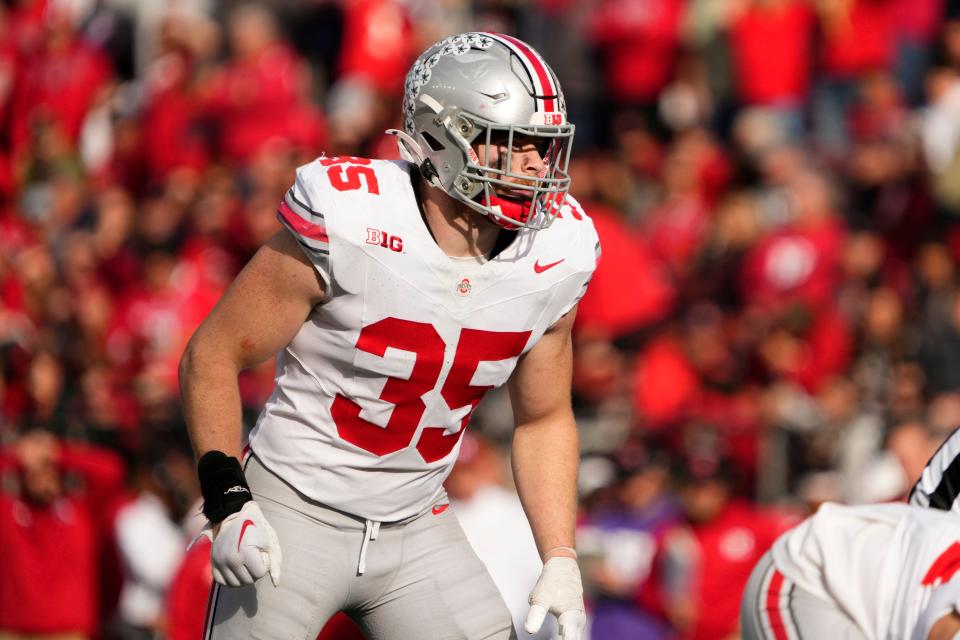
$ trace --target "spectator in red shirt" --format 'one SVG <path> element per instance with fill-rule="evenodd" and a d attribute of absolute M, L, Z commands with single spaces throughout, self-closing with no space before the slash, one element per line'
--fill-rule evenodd
<path fill-rule="evenodd" d="M 686 617 L 676 613 L 674 617 L 684 640 L 724 640 L 734 637 L 737 631 L 741 596 L 754 564 L 794 519 L 761 511 L 749 503 L 735 497 L 735 480 L 732 468 L 715 449 L 689 453 L 680 466 L 678 495 L 692 534 L 692 547 L 675 544 L 666 544 L 664 562 L 676 572 L 685 570 L 689 573 L 686 579 L 674 578 L 688 585 L 690 600 L 684 608 Z"/>
<path fill-rule="evenodd" d="M 850 364 L 853 347 L 853 337 L 847 323 L 834 306 L 830 305 L 818 309 L 808 308 L 798 305 L 787 310 L 775 318 L 771 326 L 758 347 L 759 357 L 767 372 L 773 379 L 791 382 L 811 393 L 818 392 L 832 377 L 845 371 Z"/>
<path fill-rule="evenodd" d="M 7 121 L 9 115 L 18 68 L 18 52 L 15 39 L 11 31 L 13 21 L 10 10 L 3 6 L 0 10 L 0 129 L 6 130 L 8 125 Z"/>
<path fill-rule="evenodd" d="M 205 611 L 213 581 L 210 560 L 210 542 L 205 538 L 201 538 L 187 552 L 169 587 L 167 594 L 167 611 L 168 621 L 167 636 L 168 640 L 196 640 L 204 635 Z"/>
<path fill-rule="evenodd" d="M 617 212 L 598 206 L 585 205 L 589 211 L 600 238 L 603 253 L 587 292 L 578 307 L 577 331 L 602 335 L 612 339 L 628 335 L 649 327 L 666 317 L 673 307 L 676 294 L 667 269 L 653 254 L 644 238 L 632 230 Z M 627 286 L 631 291 L 631 295 L 623 295 Z"/>
<path fill-rule="evenodd" d="M 112 69 L 109 61 L 99 50 L 82 40 L 74 30 L 75 10 L 68 7 L 68 3 L 51 3 L 45 15 L 44 36 L 37 52 L 26 57 L 13 94 L 11 136 L 14 157 L 18 157 L 29 147 L 33 128 L 41 122 L 50 124 L 71 143 L 76 144 L 87 115 L 93 106 L 104 97 L 104 92 L 112 76 Z"/>
<path fill-rule="evenodd" d="M 867 72 L 890 69 L 893 63 L 894 45 L 893 0 L 819 0 L 817 4 L 820 15 L 820 24 L 823 41 L 821 60 L 822 79 L 818 88 L 813 112 L 816 138 L 825 153 L 836 156 L 846 152 L 849 142 L 849 133 L 847 127 L 847 112 L 856 97 L 858 78 Z"/>
<path fill-rule="evenodd" d="M 107 335 L 108 347 L 116 357 L 115 364 L 130 369 L 131 373 L 140 373 L 145 364 L 152 368 L 153 380 L 170 392 L 176 388 L 177 363 L 184 346 L 202 318 L 201 314 L 213 307 L 234 267 L 229 256 L 219 247 L 206 245 L 199 234 L 192 237 L 195 241 L 184 246 L 179 257 L 155 247 L 144 256 L 144 280 L 118 298 L 115 312 Z"/>
<path fill-rule="evenodd" d="M 798 121 L 801 116 L 801 111 L 808 94 L 811 77 L 815 15 L 807 3 L 801 0 L 752 0 L 743 13 L 733 19 L 730 31 L 732 55 L 738 100 L 743 105 L 773 108 Z"/>
<path fill-rule="evenodd" d="M 366 84 L 376 91 L 389 95 L 399 95 L 416 46 L 413 42 L 413 34 L 409 20 L 403 9 L 403 3 L 392 0 L 355 0 L 342 4 L 344 13 L 344 42 L 339 63 L 339 70 L 341 78 Z"/>
<path fill-rule="evenodd" d="M 197 72 L 195 68 L 197 53 L 191 39 L 191 17 L 172 11 L 161 22 L 158 35 L 160 54 L 150 65 L 145 74 L 145 105 L 141 116 L 146 162 L 151 178 L 160 182 L 174 169 L 185 167 L 199 172 L 207 166 L 209 154 L 199 112 L 201 105 L 195 84 Z"/>
<path fill-rule="evenodd" d="M 697 256 L 705 249 L 712 220 L 711 198 L 725 181 L 722 154 L 718 153 L 709 136 L 701 131 L 691 131 L 676 141 L 664 161 L 661 175 L 663 194 L 659 205 L 644 213 L 642 228 L 655 255 L 668 266 L 680 286 L 684 288 L 695 268 Z"/>
<path fill-rule="evenodd" d="M 893 74 L 885 72 L 876 72 L 865 75 L 858 87 L 858 98 L 851 107 L 848 118 L 851 135 L 858 144 L 855 148 L 851 163 L 856 169 L 858 161 L 861 165 L 867 161 L 863 157 L 869 144 L 878 145 L 887 141 L 893 141 L 904 138 L 904 132 L 909 126 L 910 115 L 904 103 L 902 94 Z M 898 176 L 894 175 L 884 175 L 876 182 L 895 182 Z M 901 148 L 892 148 L 892 152 L 907 155 L 911 151 Z"/>
<path fill-rule="evenodd" d="M 910 105 L 918 105 L 923 97 L 923 80 L 942 21 L 946 3 L 945 0 L 893 0 L 893 20 L 897 34 L 896 51 L 896 75 Z"/>
<path fill-rule="evenodd" d="M 21 486 L 18 493 L 0 493 L 0 534 L 4 547 L 4 569 L 0 574 L 0 636 L 9 633 L 17 637 L 44 634 L 63 634 L 56 637 L 76 640 L 92 637 L 98 628 L 98 598 L 103 578 L 98 571 L 112 505 L 118 497 L 123 478 L 122 463 L 111 454 L 90 448 L 64 445 L 48 432 L 36 430 L 23 435 L 11 451 L 0 452 L 0 471 Z M 66 476 L 82 482 L 82 494 L 67 490 Z"/>
<path fill-rule="evenodd" d="M 872 70 L 889 68 L 893 60 L 894 31 L 893 16 L 894 2 L 890 0 L 823 0 L 819 3 L 824 43 L 822 60 L 824 71 L 833 78 L 850 78 Z"/>
<path fill-rule="evenodd" d="M 209 79 L 205 103 L 208 113 L 217 124 L 220 151 L 229 162 L 244 166 L 258 153 L 270 147 L 289 146 L 315 153 L 322 138 L 323 123 L 319 113 L 309 100 L 309 76 L 307 66 L 280 37 L 276 23 L 271 13 L 262 6 L 250 4 L 237 9 L 229 18 L 228 33 L 232 59 Z"/>
<path fill-rule="evenodd" d="M 9 16 L 10 24 L 10 33 L 14 46 L 21 54 L 28 55 L 33 54 L 40 46 L 44 37 L 44 25 L 51 0 L 18 0 L 11 4 Z"/>
<path fill-rule="evenodd" d="M 589 22 L 589 37 L 600 54 L 606 94 L 612 101 L 613 109 L 637 108 L 646 113 L 649 119 L 660 93 L 672 79 L 679 55 L 681 18 L 685 4 L 684 0 L 605 0 L 599 2 Z"/>
<path fill-rule="evenodd" d="M 636 358 L 633 371 L 632 398 L 634 408 L 643 427 L 654 432 L 662 432 L 688 418 L 691 407 L 699 400 L 702 390 L 702 383 L 688 358 L 680 335 L 665 332 L 649 342 Z"/>
<path fill-rule="evenodd" d="M 832 189 L 826 178 L 813 172 L 806 171 L 788 178 L 787 194 L 791 208 L 791 219 L 784 227 L 769 234 L 760 241 L 746 257 L 741 276 L 742 294 L 748 305 L 755 305 L 768 309 L 775 309 L 798 300 L 814 308 L 818 307 L 832 300 L 841 278 L 841 254 L 847 232 L 834 207 Z"/>
<path fill-rule="evenodd" d="M 679 28 L 684 4 L 683 0 L 604 0 L 596 9 L 590 26 L 592 39 L 602 52 L 605 80 L 610 96 L 621 103 L 636 104 L 649 103 L 656 100 L 659 93 L 671 80 L 679 48 Z"/>
<path fill-rule="evenodd" d="M 632 382 L 632 403 L 642 428 L 657 434 L 664 445 L 681 451 L 685 441 L 703 423 L 714 425 L 726 448 L 726 453 L 745 479 L 752 479 L 757 465 L 758 439 L 761 424 L 760 405 L 755 388 L 747 384 L 748 345 L 738 338 L 738 318 L 725 314 L 713 303 L 700 302 L 691 306 L 683 320 L 649 342 L 635 359 Z"/>
<path fill-rule="evenodd" d="M 667 316 L 674 307 L 676 292 L 668 270 L 654 255 L 646 238 L 637 230 L 623 211 L 623 204 L 631 196 L 622 190 L 625 180 L 617 178 L 629 171 L 619 159 L 609 154 L 592 154 L 571 159 L 570 166 L 572 192 L 581 208 L 576 211 L 588 211 L 600 239 L 602 253 L 589 288 L 578 306 L 575 331 L 578 336 L 589 340 L 616 340 L 649 329 Z M 631 295 L 623 295 L 627 289 Z"/>

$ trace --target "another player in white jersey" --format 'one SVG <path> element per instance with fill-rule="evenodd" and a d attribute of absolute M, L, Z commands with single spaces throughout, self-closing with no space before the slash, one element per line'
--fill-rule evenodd
<path fill-rule="evenodd" d="M 847 639 L 852 640 L 954 640 L 960 637 L 960 522 L 955 514 L 900 503 L 856 506 L 844 506 L 827 503 L 814 515 L 780 537 L 756 567 L 745 590 L 741 611 L 742 637 L 747 640 Z"/>
<path fill-rule="evenodd" d="M 181 363 L 181 393 L 211 528 L 214 585 L 205 638 L 313 638 L 332 614 L 345 610 L 372 639 L 515 638 L 509 612 L 449 509 L 443 487 L 471 414 L 487 390 L 508 383 L 516 422 L 512 451 L 514 478 L 544 563 L 525 626 L 535 632 L 548 612 L 557 616 L 564 640 L 577 639 L 583 624 L 582 589 L 574 551 L 578 443 L 570 402 L 571 328 L 576 308 L 595 267 L 600 247 L 591 221 L 568 194 L 567 166 L 573 133 L 555 74 L 532 48 L 511 36 L 469 32 L 448 38 L 424 51 L 406 77 L 403 131 L 395 131 L 404 161 L 390 162 L 347 157 L 322 157 L 300 168 L 278 211 L 284 228 L 256 253 L 191 340 Z M 277 385 L 250 437 L 250 454 L 242 455 L 238 372 L 277 354 Z"/>

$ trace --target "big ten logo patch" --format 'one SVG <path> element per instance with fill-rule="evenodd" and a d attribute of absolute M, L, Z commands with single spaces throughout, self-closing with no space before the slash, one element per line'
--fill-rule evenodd
<path fill-rule="evenodd" d="M 366 244 L 378 245 L 396 252 L 403 252 L 403 240 L 399 236 L 391 235 L 384 231 L 367 227 L 367 233 Z"/>

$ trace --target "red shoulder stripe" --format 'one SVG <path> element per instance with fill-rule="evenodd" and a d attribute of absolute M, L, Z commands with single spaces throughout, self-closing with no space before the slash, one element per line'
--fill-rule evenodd
<path fill-rule="evenodd" d="M 278 210 L 279 214 L 288 225 L 298 233 L 304 237 L 324 243 L 328 243 L 329 239 L 324 226 L 312 223 L 302 218 L 293 211 L 285 201 L 281 201 Z"/>

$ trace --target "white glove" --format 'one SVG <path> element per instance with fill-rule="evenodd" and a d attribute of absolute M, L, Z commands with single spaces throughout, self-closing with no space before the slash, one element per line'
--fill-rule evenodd
<path fill-rule="evenodd" d="M 211 560 L 214 580 L 223 586 L 237 587 L 252 584 L 268 573 L 275 587 L 279 585 L 282 556 L 277 535 L 262 513 L 255 501 L 247 501 L 239 511 L 230 515 L 221 522 L 218 532 L 214 537 L 211 523 L 206 525 L 198 538 L 205 537 L 212 541 Z"/>
<path fill-rule="evenodd" d="M 556 556 L 548 559 L 534 588 L 529 597 L 530 609 L 524 625 L 526 631 L 531 634 L 539 632 L 548 611 L 558 617 L 561 640 L 578 640 L 585 625 L 585 618 L 581 578 L 577 561 L 573 558 Z"/>

